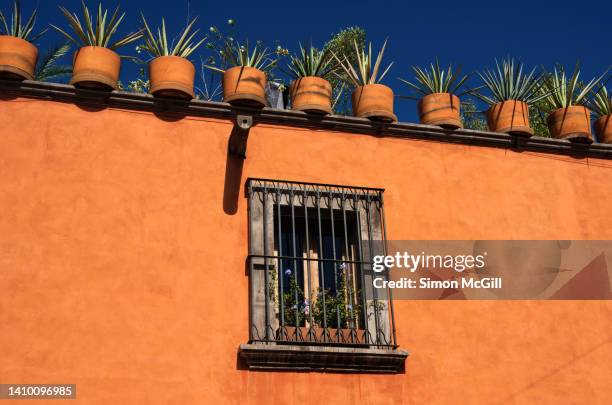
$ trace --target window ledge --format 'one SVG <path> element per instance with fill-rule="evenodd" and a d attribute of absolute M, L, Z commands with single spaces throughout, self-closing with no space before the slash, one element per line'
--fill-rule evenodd
<path fill-rule="evenodd" d="M 405 360 L 409 354 L 405 351 L 399 350 L 368 348 L 355 348 L 300 345 L 250 344 L 241 344 L 239 348 L 239 355 L 249 370 L 279 370 L 312 371 L 347 372 L 362 373 L 403 373 Z"/>

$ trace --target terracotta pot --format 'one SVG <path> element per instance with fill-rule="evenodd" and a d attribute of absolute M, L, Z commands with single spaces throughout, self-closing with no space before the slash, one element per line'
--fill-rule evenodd
<path fill-rule="evenodd" d="M 596 132 L 598 142 L 603 143 L 612 144 L 612 115 L 601 116 L 594 124 L 595 130 L 595 134 Z"/>
<path fill-rule="evenodd" d="M 380 84 L 368 84 L 368 85 L 357 87 L 352 94 L 352 98 L 353 114 L 358 117 L 367 118 L 378 121 L 389 122 L 397 121 L 397 117 L 393 114 L 394 98 L 393 91 L 387 86 Z"/>
<path fill-rule="evenodd" d="M 435 93 L 424 96 L 417 104 L 421 124 L 434 125 L 445 128 L 452 129 L 463 128 L 460 115 L 460 100 L 456 95 L 447 93 Z"/>
<path fill-rule="evenodd" d="M 303 327 L 285 326 L 284 331 L 280 328 L 276 331 L 276 340 L 290 342 L 336 343 L 341 344 L 366 344 L 365 330 L 361 329 L 351 329 L 341 328 L 343 329 L 329 328 L 325 329 L 318 327 L 308 328 L 310 327 Z M 324 337 L 325 330 L 327 336 Z"/>
<path fill-rule="evenodd" d="M 302 111 L 325 114 L 332 114 L 331 104 L 332 88 L 330 83 L 326 80 L 319 77 L 310 76 L 300 78 L 293 82 L 290 89 L 290 95 L 292 102 L 292 109 Z"/>
<path fill-rule="evenodd" d="M 558 109 L 549 114 L 547 121 L 551 136 L 558 139 L 564 139 L 578 143 L 592 143 L 592 139 L 590 118 L 590 110 L 583 106 L 570 106 L 570 107 Z"/>
<path fill-rule="evenodd" d="M 21 80 L 33 80 L 34 76 L 38 53 L 37 47 L 25 40 L 12 36 L 4 35 L 0 35 L 0 77 Z"/>
<path fill-rule="evenodd" d="M 501 132 L 519 136 L 530 137 L 535 133 L 529 123 L 529 107 L 525 102 L 514 100 L 508 100 L 492 105 L 487 112 L 487 121 L 489 129 L 494 132 Z"/>
<path fill-rule="evenodd" d="M 115 52 L 109 49 L 102 47 L 87 46 L 81 48 L 75 53 L 74 57 L 73 76 L 69 83 L 78 87 L 112 89 L 117 89 L 117 84 L 119 77 L 121 61 L 119 55 Z"/>
<path fill-rule="evenodd" d="M 225 71 L 223 77 L 223 83 L 224 101 L 232 104 L 253 106 L 258 107 L 263 107 L 267 105 L 265 94 L 265 87 L 267 80 L 265 73 L 259 69 L 248 67 L 236 66 Z"/>
<path fill-rule="evenodd" d="M 195 66 L 188 60 L 184 58 L 176 56 L 162 56 L 154 59 L 149 63 L 150 93 L 157 96 L 168 97 L 174 97 L 190 99 L 194 97 Z"/>

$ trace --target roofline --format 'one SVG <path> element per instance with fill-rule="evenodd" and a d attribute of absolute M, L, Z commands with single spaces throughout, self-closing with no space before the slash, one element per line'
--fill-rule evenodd
<path fill-rule="evenodd" d="M 369 134 L 382 137 L 406 138 L 451 143 L 502 148 L 518 151 L 533 151 L 566 155 L 578 158 L 588 157 L 612 159 L 612 145 L 596 143 L 589 145 L 572 143 L 568 141 L 541 137 L 521 138 L 501 133 L 464 129 L 448 130 L 439 127 L 412 123 L 399 123 L 385 124 L 358 117 L 331 115 L 325 116 L 313 116 L 300 111 L 267 108 L 257 109 L 232 106 L 228 103 L 197 100 L 188 101 L 156 98 L 148 94 L 117 91 L 108 92 L 93 90 L 78 89 L 71 85 L 31 81 L 12 81 L 0 79 L 0 99 L 7 99 L 3 94 L 11 94 L 17 97 L 40 99 L 100 107 L 112 107 L 133 110 L 147 111 L 160 114 L 208 117 L 234 120 L 237 115 L 252 115 L 254 124 L 261 123 L 354 133 Z"/>

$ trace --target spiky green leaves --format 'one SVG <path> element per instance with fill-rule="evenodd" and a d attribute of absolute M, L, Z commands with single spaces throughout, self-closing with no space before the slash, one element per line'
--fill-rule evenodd
<path fill-rule="evenodd" d="M 435 93 L 448 93 L 455 94 L 463 85 L 469 76 L 460 76 L 460 68 L 454 72 L 450 64 L 446 70 L 441 69 L 437 59 L 435 65 L 432 62 L 429 69 L 423 69 L 417 66 L 412 67 L 415 74 L 416 83 L 410 82 L 402 78 L 398 79 L 403 82 L 417 92 L 419 96 L 423 96 Z"/>
<path fill-rule="evenodd" d="M 597 92 L 594 92 L 591 99 L 588 103 L 588 107 L 594 112 L 597 117 L 601 117 L 606 116 L 612 114 L 612 97 L 608 93 L 606 87 L 602 85 Z"/>
<path fill-rule="evenodd" d="M 553 74 L 548 75 L 543 81 L 543 91 L 546 100 L 553 108 L 564 108 L 575 105 L 584 105 L 586 102 L 586 97 L 603 78 L 607 73 L 609 69 L 599 77 L 593 79 L 585 85 L 579 81 L 580 71 L 578 62 L 571 77 L 567 77 L 565 70 L 562 66 L 555 67 Z"/>
<path fill-rule="evenodd" d="M 76 35 L 76 38 L 69 34 L 64 30 L 54 25 L 50 26 L 63 35 L 70 41 L 78 46 L 95 46 L 104 47 L 113 50 L 131 43 L 142 37 L 142 31 L 133 32 L 112 43 L 111 40 L 125 16 L 125 13 L 119 14 L 120 7 L 117 7 L 109 18 L 108 10 L 102 8 L 102 4 L 98 2 L 97 14 L 94 19 L 84 1 L 82 0 L 83 24 L 76 13 L 71 13 L 65 8 L 61 6 L 59 7 L 61 11 L 66 18 L 71 28 Z"/>
<path fill-rule="evenodd" d="M 384 78 L 393 64 L 393 62 L 390 63 L 380 76 L 379 72 L 387 43 L 386 39 L 375 61 L 372 57 L 372 44 L 370 43 L 368 47 L 368 52 L 363 48 L 360 49 L 355 40 L 354 45 L 354 49 L 357 62 L 354 66 L 346 55 L 339 56 L 334 53 L 334 57 L 340 66 L 345 72 L 347 77 L 351 84 L 357 87 L 363 85 L 380 83 Z"/>
<path fill-rule="evenodd" d="M 224 38 L 222 45 L 214 48 L 218 54 L 222 65 L 225 69 L 236 66 L 251 67 L 267 72 L 275 66 L 278 60 L 271 57 L 272 53 L 259 42 L 251 49 L 248 40 L 243 44 L 233 38 Z M 216 71 L 224 72 L 224 70 L 214 66 L 206 65 L 206 67 Z"/>
<path fill-rule="evenodd" d="M 191 20 L 181 33 L 177 41 L 170 44 L 168 43 L 165 22 L 163 18 L 161 28 L 157 28 L 157 36 L 151 30 L 143 14 L 142 19 L 145 40 L 145 44 L 139 47 L 150 53 L 152 57 L 167 56 L 175 56 L 187 58 L 206 41 L 206 37 L 196 42 L 196 37 L 199 33 L 199 29 L 193 29 L 198 17 Z"/>
<path fill-rule="evenodd" d="M 12 36 L 31 42 L 39 38 L 44 32 L 44 31 L 37 35 L 32 35 L 37 16 L 37 10 L 35 9 L 27 20 L 24 21 L 19 0 L 15 0 L 13 4 L 13 10 L 12 15 L 10 18 L 10 26 L 9 22 L 2 11 L 0 11 L 0 34 Z"/>
<path fill-rule="evenodd" d="M 501 61 L 501 65 L 496 59 L 496 69 L 486 69 L 478 74 L 485 85 L 471 91 L 472 94 L 489 105 L 491 105 L 508 100 L 515 100 L 524 102 L 531 105 L 547 97 L 550 93 L 547 91 L 542 92 L 544 72 L 537 73 L 535 68 L 528 73 L 524 70 L 524 64 L 521 62 L 516 62 L 513 58 L 509 57 Z M 486 95 L 478 90 L 486 88 L 490 94 Z"/>
<path fill-rule="evenodd" d="M 335 61 L 329 50 L 319 50 L 311 45 L 305 49 L 300 43 L 300 53 L 297 55 L 292 55 L 288 68 L 289 69 L 289 73 L 295 80 L 302 77 L 315 76 L 320 77 L 325 79 L 337 71 L 339 65 Z"/>
<path fill-rule="evenodd" d="M 38 62 L 34 75 L 34 79 L 38 81 L 49 81 L 56 78 L 68 75 L 72 72 L 72 66 L 66 65 L 58 65 L 59 60 L 70 51 L 71 43 L 68 42 L 62 43 L 56 45 L 47 52 Z"/>

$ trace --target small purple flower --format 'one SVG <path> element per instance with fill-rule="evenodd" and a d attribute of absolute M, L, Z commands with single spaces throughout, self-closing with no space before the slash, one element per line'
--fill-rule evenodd
<path fill-rule="evenodd" d="M 288 268 L 288 269 L 285 270 L 285 274 L 289 276 L 292 274 L 292 270 Z"/>
<path fill-rule="evenodd" d="M 297 310 L 297 308 L 298 310 L 297 305 L 293 305 L 292 308 L 293 310 Z"/>
<path fill-rule="evenodd" d="M 346 268 L 346 264 L 345 263 L 341 263 L 339 267 L 342 271 L 343 270 Z"/>
<path fill-rule="evenodd" d="M 352 310 L 352 308 L 353 308 L 351 304 L 348 304 L 347 306 L 348 310 Z"/>

